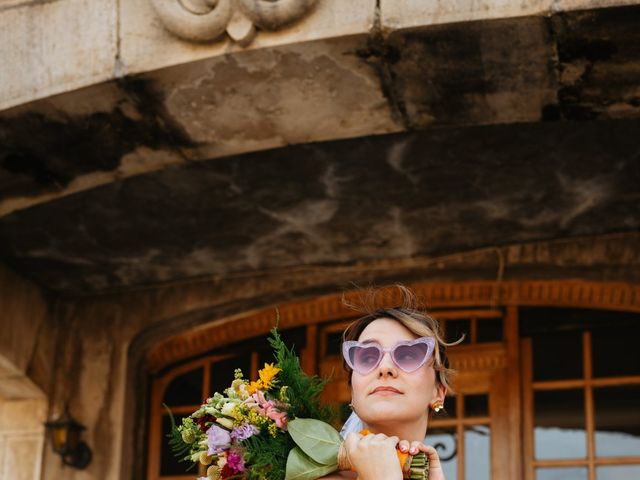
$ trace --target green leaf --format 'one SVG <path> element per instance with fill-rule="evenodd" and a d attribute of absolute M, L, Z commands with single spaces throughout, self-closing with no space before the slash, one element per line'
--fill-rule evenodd
<path fill-rule="evenodd" d="M 319 420 L 304 418 L 297 418 L 290 421 L 288 425 L 288 431 L 294 441 L 302 451 L 314 461 L 322 465 L 331 465 L 337 463 L 337 457 L 342 440 L 339 434 L 333 427 L 326 423 Z"/>
<path fill-rule="evenodd" d="M 290 451 L 287 459 L 285 480 L 315 480 L 337 470 L 339 466 L 335 463 L 328 465 L 321 465 L 314 461 L 306 455 L 297 447 Z"/>

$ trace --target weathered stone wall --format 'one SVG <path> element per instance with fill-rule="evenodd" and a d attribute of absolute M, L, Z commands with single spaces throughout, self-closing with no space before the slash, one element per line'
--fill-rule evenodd
<path fill-rule="evenodd" d="M 55 330 L 50 317 L 50 303 L 40 288 L 0 264 L 0 338 L 0 398 L 9 399 L 41 398 L 50 389 L 49 380 L 52 369 Z"/>
<path fill-rule="evenodd" d="M 42 453 L 45 439 L 44 425 L 48 406 L 45 398 L 38 399 L 6 400 L 0 399 L 0 480 L 39 480 L 41 476 Z"/>
<path fill-rule="evenodd" d="M 59 460 L 47 447 L 45 455 L 43 479 L 85 480 L 89 478 L 135 480 L 144 478 L 144 446 L 146 439 L 147 374 L 144 367 L 145 353 L 159 341 L 182 331 L 236 314 L 258 308 L 281 305 L 290 301 L 352 288 L 351 281 L 361 285 L 419 281 L 496 279 L 499 274 L 505 279 L 540 278 L 576 278 L 640 283 L 639 237 L 636 233 L 604 237 L 555 241 L 462 253 L 440 258 L 419 258 L 383 261 L 339 267 L 303 267 L 250 274 L 215 277 L 195 283 L 178 284 L 134 292 L 67 301 L 60 307 L 58 320 L 67 326 L 60 344 L 61 356 L 55 378 L 58 387 L 52 400 L 52 410 L 58 410 L 67 401 L 74 416 L 88 427 L 84 437 L 94 452 L 94 461 L 84 473 L 61 467 Z"/>
<path fill-rule="evenodd" d="M 245 26 L 230 21 L 229 32 L 210 42 L 198 43 L 178 38 L 169 33 L 153 8 L 151 0 L 56 0 L 50 1 L 0 0 L 0 110 L 41 98 L 133 74 L 180 64 L 250 48 L 255 49 L 369 32 L 376 27 L 386 32 L 419 26 L 549 14 L 566 11 L 639 4 L 637 0 L 544 0 L 513 2 L 508 0 L 412 1 L 382 0 L 320 0 L 302 19 L 275 32 L 260 32 L 248 46 L 235 42 L 229 35 Z"/>
<path fill-rule="evenodd" d="M 48 407 L 47 395 L 50 390 L 54 367 L 54 347 L 55 329 L 51 318 L 49 301 L 39 288 L 0 264 L 0 480 L 38 480 L 41 476 L 41 463 L 45 435 L 44 428 Z"/>

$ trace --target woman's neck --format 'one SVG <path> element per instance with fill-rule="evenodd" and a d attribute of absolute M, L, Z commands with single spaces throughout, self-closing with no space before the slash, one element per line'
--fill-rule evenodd
<path fill-rule="evenodd" d="M 382 433 L 388 436 L 397 436 L 400 440 L 417 441 L 423 442 L 424 441 L 427 428 L 427 421 L 410 421 L 412 422 L 401 423 L 395 422 L 387 424 L 388 423 L 376 424 L 365 424 L 365 428 L 372 433 Z"/>

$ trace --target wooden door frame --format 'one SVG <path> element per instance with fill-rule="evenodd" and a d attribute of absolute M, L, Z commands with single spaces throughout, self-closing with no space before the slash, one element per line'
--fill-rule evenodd
<path fill-rule="evenodd" d="M 507 364 L 519 366 L 521 361 L 518 340 L 518 307 L 529 306 L 566 307 L 640 312 L 640 285 L 620 282 L 594 282 L 574 280 L 544 280 L 497 282 L 492 281 L 417 283 L 406 285 L 425 301 L 428 310 L 489 308 L 505 308 L 505 344 L 507 348 Z M 274 326 L 277 307 L 282 330 L 303 326 L 307 327 L 307 339 L 315 338 L 320 324 L 357 316 L 345 303 L 358 303 L 358 291 L 339 293 L 290 302 L 209 321 L 198 327 L 171 337 L 155 345 L 146 356 L 146 371 L 153 374 L 182 361 L 202 355 L 226 344 L 266 334 Z M 520 425 L 523 418 L 520 391 L 520 368 L 508 369 L 506 384 L 509 412 L 502 421 L 508 421 L 512 425 Z M 317 342 L 307 341 L 308 347 L 301 352 L 302 363 L 309 368 L 317 364 Z M 519 459 L 511 462 L 505 478 L 520 478 L 523 470 L 520 455 L 513 455 Z M 521 436 L 516 428 L 512 428 L 509 440 L 514 449 L 522 451 Z M 392 289 L 384 302 L 391 305 L 400 303 L 401 299 Z"/>

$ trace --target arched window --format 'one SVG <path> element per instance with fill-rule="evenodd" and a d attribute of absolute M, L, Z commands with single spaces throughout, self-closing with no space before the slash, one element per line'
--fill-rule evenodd
<path fill-rule="evenodd" d="M 439 449 L 448 480 L 505 480 L 515 478 L 530 480 L 637 480 L 640 476 L 640 367 L 640 349 L 635 345 L 640 335 L 640 289 L 628 285 L 566 281 L 503 282 L 499 294 L 493 282 L 413 285 L 415 292 L 430 300 L 430 313 L 441 321 L 447 338 L 454 341 L 464 332 L 466 341 L 450 350 L 450 361 L 458 373 L 453 385 L 456 392 L 445 401 L 447 416 L 432 418 L 427 439 Z M 149 480 L 195 478 L 172 460 L 163 437 L 169 424 L 160 404 L 168 403 L 177 416 L 194 411 L 206 396 L 229 385 L 235 368 L 242 368 L 254 377 L 268 350 L 264 340 L 274 315 L 272 310 L 250 314 L 242 318 L 169 341 L 152 352 L 151 361 L 157 368 L 153 380 L 149 446 Z M 324 393 L 324 399 L 340 407 L 346 419 L 351 394 L 340 356 L 340 335 L 355 313 L 343 307 L 341 294 L 279 307 L 283 336 L 289 344 L 295 344 L 307 373 L 333 376 Z M 231 345 L 219 339 L 246 338 Z M 208 342 L 216 347 L 203 353 L 202 345 Z"/>

